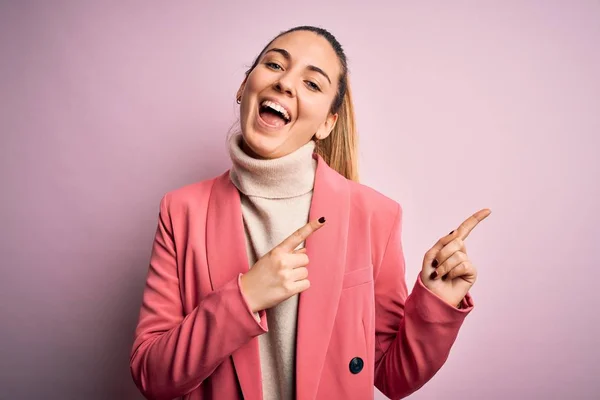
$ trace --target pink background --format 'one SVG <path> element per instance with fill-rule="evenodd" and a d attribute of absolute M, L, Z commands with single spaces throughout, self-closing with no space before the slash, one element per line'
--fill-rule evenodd
<path fill-rule="evenodd" d="M 336 34 L 349 56 L 360 133 L 362 182 L 401 202 L 405 210 L 404 229 L 408 285 L 412 287 L 426 250 L 475 211 L 488 206 L 494 213 L 467 238 L 468 253 L 481 274 L 472 291 L 477 307 L 466 321 L 445 367 L 411 399 L 590 399 L 600 395 L 598 286 L 600 167 L 597 157 L 600 146 L 600 5 L 599 1 L 391 2 L 304 1 L 293 4 L 274 2 L 164 2 L 14 1 L 0 4 L 0 154 L 1 178 L 0 399 L 139 399 L 129 374 L 128 358 L 139 307 L 161 195 L 170 189 L 222 173 L 229 165 L 224 139 L 236 117 L 235 92 L 252 57 L 279 31 L 301 24 L 321 25 Z"/>

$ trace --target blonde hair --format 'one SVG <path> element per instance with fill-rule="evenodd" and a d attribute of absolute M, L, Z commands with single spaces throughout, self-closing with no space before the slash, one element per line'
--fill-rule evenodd
<path fill-rule="evenodd" d="M 320 155 L 329 166 L 348 179 L 357 182 L 359 181 L 358 163 L 358 135 L 356 129 L 356 124 L 353 104 L 350 86 L 348 82 L 345 94 L 341 105 L 338 111 L 338 118 L 334 128 L 329 136 L 322 140 L 317 140 L 315 152 Z"/>

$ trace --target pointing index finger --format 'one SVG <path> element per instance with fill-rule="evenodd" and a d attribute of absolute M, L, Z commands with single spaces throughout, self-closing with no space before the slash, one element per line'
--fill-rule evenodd
<path fill-rule="evenodd" d="M 479 222 L 483 221 L 485 218 L 491 214 L 491 209 L 482 209 L 471 216 L 464 221 L 457 229 L 458 236 L 463 240 L 467 238 L 471 231 L 477 226 Z"/>
<path fill-rule="evenodd" d="M 323 226 L 326 218 L 322 217 L 317 220 L 310 221 L 305 225 L 300 228 L 293 233 L 278 245 L 277 247 L 285 251 L 291 252 L 295 249 L 303 242 L 313 233 L 319 229 Z"/>

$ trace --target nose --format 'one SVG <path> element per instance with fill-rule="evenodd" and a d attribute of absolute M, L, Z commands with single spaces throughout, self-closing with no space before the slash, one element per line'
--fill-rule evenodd
<path fill-rule="evenodd" d="M 278 92 L 283 93 L 284 93 L 289 96 L 294 96 L 295 92 L 293 86 L 289 81 L 290 78 L 286 77 L 282 77 L 274 83 L 274 87 Z"/>

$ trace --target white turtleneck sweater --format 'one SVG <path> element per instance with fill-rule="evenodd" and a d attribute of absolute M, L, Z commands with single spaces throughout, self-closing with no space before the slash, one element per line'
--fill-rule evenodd
<path fill-rule="evenodd" d="M 242 135 L 238 134 L 231 137 L 229 143 L 229 151 L 233 164 L 230 173 L 230 179 L 240 192 L 248 258 L 250 266 L 299 228 L 307 223 L 313 190 L 317 161 L 312 158 L 315 146 L 314 141 L 310 142 L 288 155 L 275 159 L 264 160 L 252 158 L 242 150 Z M 276 306 L 266 310 L 268 332 L 259 336 L 259 346 L 264 400 L 290 400 L 295 398 L 295 366 L 296 332 L 298 295 L 294 295 Z M 298 248 L 304 247 L 303 242 Z"/>

